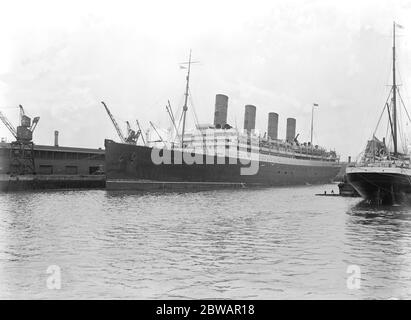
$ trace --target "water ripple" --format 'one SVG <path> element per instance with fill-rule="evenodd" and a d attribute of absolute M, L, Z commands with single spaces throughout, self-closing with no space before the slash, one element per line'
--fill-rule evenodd
<path fill-rule="evenodd" d="M 183 194 L 155 194 L 88 191 L 34 192 L 0 194 L 0 298 L 64 298 L 185 299 L 213 298 L 256 299 L 299 298 L 303 299 L 404 298 L 411 298 L 411 209 L 401 207 L 369 207 L 357 199 L 313 196 L 336 185 L 252 190 L 214 191 Z M 55 264 L 61 268 L 62 290 L 47 290 L 47 267 Z M 361 267 L 361 290 L 347 289 L 347 268 L 350 264 Z"/>

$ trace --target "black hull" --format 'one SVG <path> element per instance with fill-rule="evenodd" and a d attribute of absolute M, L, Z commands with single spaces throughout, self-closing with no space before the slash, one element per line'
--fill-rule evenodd
<path fill-rule="evenodd" d="M 354 172 L 352 173 L 347 173 L 347 177 L 348 181 L 363 198 L 367 201 L 374 204 L 398 204 L 407 202 L 411 202 L 411 177 L 405 174 L 373 172 Z"/>
<path fill-rule="evenodd" d="M 214 156 L 214 164 L 165 164 L 157 165 L 152 162 L 151 157 L 152 148 L 148 147 L 116 143 L 110 140 L 105 140 L 106 158 L 106 173 L 107 181 L 125 180 L 140 181 L 182 182 L 203 183 L 208 182 L 225 184 L 228 183 L 249 185 L 268 186 L 314 184 L 329 183 L 336 176 L 341 166 L 336 163 L 332 163 L 322 166 L 315 166 L 295 165 L 260 162 L 257 174 L 253 175 L 241 175 L 242 164 L 229 164 L 229 157 L 224 158 L 225 164 L 217 164 L 218 159 Z"/>

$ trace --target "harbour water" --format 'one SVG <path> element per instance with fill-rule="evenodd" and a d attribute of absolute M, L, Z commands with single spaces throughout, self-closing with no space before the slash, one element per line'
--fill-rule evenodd
<path fill-rule="evenodd" d="M 191 193 L 150 194 L 110 192 L 103 190 L 0 193 L 0 298 L 95 299 L 103 298 L 146 299 L 180 299 L 219 298 L 242 299 L 368 299 L 411 298 L 411 209 L 400 207 L 371 208 L 362 204 L 360 198 L 318 197 L 313 194 L 339 189 L 334 185 L 242 190 L 226 190 Z M 60 269 L 61 289 L 54 289 L 49 287 L 50 266 Z M 354 288 L 349 285 L 351 265 L 361 271 L 359 286 Z"/>

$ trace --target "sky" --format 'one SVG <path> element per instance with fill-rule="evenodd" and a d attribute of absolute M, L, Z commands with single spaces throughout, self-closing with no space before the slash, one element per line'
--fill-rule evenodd
<path fill-rule="evenodd" d="M 194 127 L 195 113 L 200 123 L 213 123 L 215 95 L 221 93 L 229 96 L 228 123 L 243 128 L 244 106 L 251 103 L 257 107 L 256 127 L 263 133 L 267 130 L 268 111 L 279 113 L 279 137 L 284 139 L 286 118 L 295 117 L 300 141 L 310 141 L 311 114 L 313 102 L 319 104 L 314 113 L 314 143 L 337 151 L 344 161 L 350 154 L 355 159 L 373 133 L 386 99 L 391 81 L 392 24 L 394 20 L 405 28 L 398 31 L 397 52 L 400 88 L 405 104 L 410 107 L 411 71 L 411 1 L 355 0 L 336 1 L 330 0 L 213 1 L 152 1 L 17 1 L 1 1 L 0 22 L 0 109 L 17 127 L 19 104 L 23 105 L 28 115 L 41 117 L 34 135 L 34 142 L 38 144 L 54 144 L 54 130 L 60 131 L 60 146 L 103 147 L 105 138 L 118 140 L 116 132 L 101 103 L 105 101 L 124 131 L 126 119 L 134 126 L 137 118 L 146 131 L 151 120 L 158 128 L 170 128 L 171 124 L 165 106 L 169 99 L 175 114 L 181 112 L 185 87 L 185 71 L 178 64 L 187 60 L 190 48 L 194 59 L 201 62 L 193 65 L 190 86 L 191 95 L 188 116 L 188 127 Z M 0 122 L 0 137 L 13 138 Z M 406 120 L 403 125 L 404 136 L 411 138 Z M 385 123 L 377 134 L 385 134 Z"/>

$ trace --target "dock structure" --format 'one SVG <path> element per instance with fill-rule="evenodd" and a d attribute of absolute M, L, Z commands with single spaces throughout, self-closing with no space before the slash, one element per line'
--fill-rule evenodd
<path fill-rule="evenodd" d="M 35 144 L 33 140 L 33 133 L 39 121 L 40 117 L 34 117 L 33 120 L 26 114 L 23 106 L 19 105 L 20 115 L 20 122 L 16 128 L 1 111 L 0 113 L 0 119 L 13 136 L 15 140 L 8 144 L 4 139 L 0 143 L 0 191 L 26 190 L 47 189 L 88 188 L 105 188 L 105 174 L 104 170 L 105 162 L 105 152 L 102 148 L 97 149 L 69 147 L 63 147 L 59 145 L 59 131 L 54 131 L 54 146 L 40 145 Z"/>
<path fill-rule="evenodd" d="M 34 170 L 33 174 L 48 175 L 52 175 L 56 174 L 63 175 L 89 175 L 104 169 L 105 151 L 101 149 L 83 148 L 54 146 L 38 145 L 34 144 L 33 149 Z M 14 174 L 12 167 L 12 155 L 13 149 L 10 143 L 0 142 L 0 174 Z"/>
<path fill-rule="evenodd" d="M 38 145 L 34 145 L 32 151 L 34 172 L 21 174 L 17 173 L 13 169 L 13 147 L 8 143 L 0 142 L 0 191 L 6 192 L 13 191 L 47 189 L 66 189 L 89 188 L 105 188 L 104 162 L 105 158 L 105 151 L 101 149 L 82 148 Z"/>
<path fill-rule="evenodd" d="M 105 175 L 25 175 L 13 176 L 2 174 L 0 174 L 0 191 L 4 192 L 17 191 L 43 190 L 64 189 L 105 189 Z"/>

